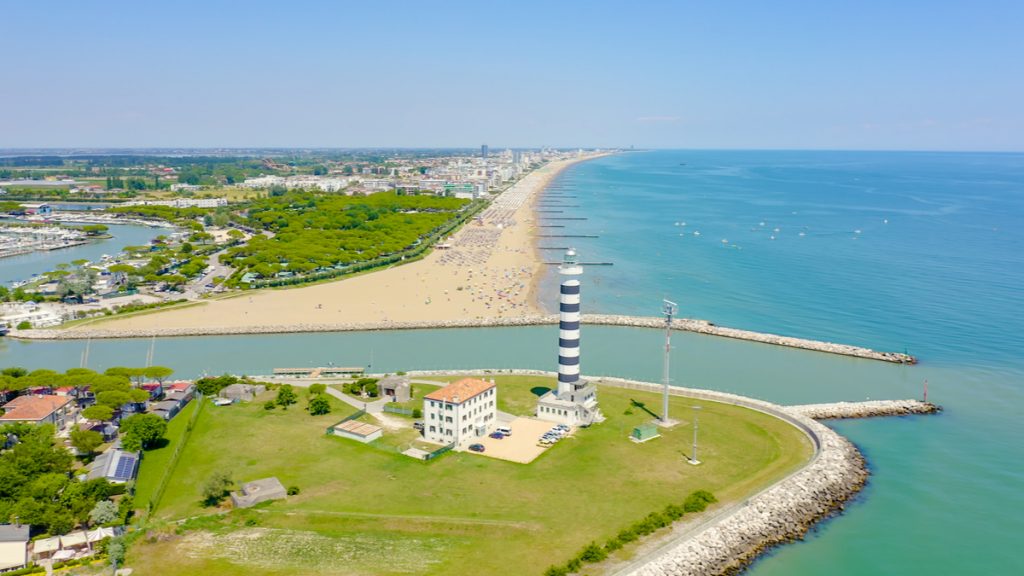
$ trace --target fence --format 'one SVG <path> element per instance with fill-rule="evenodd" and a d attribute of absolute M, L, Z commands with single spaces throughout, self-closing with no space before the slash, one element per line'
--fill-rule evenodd
<path fill-rule="evenodd" d="M 204 406 L 203 398 L 203 394 L 197 391 L 194 400 L 197 404 L 195 410 L 190 417 L 183 434 L 172 456 L 156 489 L 150 499 L 148 506 L 149 515 L 153 514 L 161 500 L 170 478 L 179 460 L 181 454 L 190 436 L 196 422 Z"/>
<path fill-rule="evenodd" d="M 348 421 L 354 420 L 363 416 L 367 413 L 365 410 L 361 409 L 337 422 L 331 425 L 326 428 L 326 434 L 331 435 L 333 434 L 333 430 L 335 427 Z"/>
<path fill-rule="evenodd" d="M 386 404 L 383 408 L 384 412 L 403 415 L 408 416 L 413 416 L 415 410 L 402 408 L 397 406 L 393 406 Z"/>
<path fill-rule="evenodd" d="M 430 461 L 454 449 L 456 444 L 454 442 L 450 444 L 436 450 L 427 454 L 423 459 L 426 461 Z"/>

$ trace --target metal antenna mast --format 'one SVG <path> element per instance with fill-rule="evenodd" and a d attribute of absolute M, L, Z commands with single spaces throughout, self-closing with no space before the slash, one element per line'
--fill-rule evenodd
<path fill-rule="evenodd" d="M 665 316 L 665 320 L 666 332 L 662 379 L 663 385 L 663 394 L 662 425 L 666 426 L 670 424 L 669 415 L 669 397 L 670 375 L 671 333 L 672 318 L 676 313 L 678 308 L 677 304 L 664 298 L 663 300 L 663 312 Z"/>

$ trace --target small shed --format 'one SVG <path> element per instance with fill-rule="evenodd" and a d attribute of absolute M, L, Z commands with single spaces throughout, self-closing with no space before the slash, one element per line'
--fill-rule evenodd
<path fill-rule="evenodd" d="M 181 409 L 181 403 L 174 400 L 166 400 L 159 402 L 152 405 L 152 413 L 160 416 L 168 420 L 176 416 Z"/>
<path fill-rule="evenodd" d="M 630 436 L 630 439 L 638 443 L 642 443 L 660 436 L 657 425 L 648 423 L 650 424 L 642 424 L 634 428 Z"/>
<path fill-rule="evenodd" d="M 349 420 L 335 425 L 332 429 L 334 435 L 353 439 L 365 443 L 371 442 L 379 438 L 383 435 L 383 431 L 382 427 L 367 423 L 354 420 Z"/>
<path fill-rule="evenodd" d="M 410 379 L 406 376 L 388 376 L 378 381 L 378 387 L 381 396 L 390 397 L 392 402 L 403 403 L 411 400 L 411 388 Z"/>
<path fill-rule="evenodd" d="M 275 477 L 271 477 L 244 483 L 239 491 L 230 493 L 233 504 L 236 508 L 246 508 L 265 501 L 286 498 L 287 492 L 279 480 Z"/>
<path fill-rule="evenodd" d="M 258 395 L 265 392 L 266 388 L 262 385 L 236 384 L 232 384 L 220 391 L 219 395 L 224 398 L 234 401 L 252 401 Z"/>

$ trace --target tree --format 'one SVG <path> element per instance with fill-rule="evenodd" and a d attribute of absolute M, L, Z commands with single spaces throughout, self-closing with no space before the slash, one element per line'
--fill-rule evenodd
<path fill-rule="evenodd" d="M 163 418 L 154 414 L 136 414 L 121 420 L 122 444 L 126 450 L 133 451 L 151 448 L 158 440 L 162 439 L 166 431 L 167 423 Z"/>
<path fill-rule="evenodd" d="M 115 568 L 123 563 L 125 555 L 125 546 L 121 537 L 116 537 L 111 539 L 107 545 L 106 549 L 108 557 L 111 563 Z"/>
<path fill-rule="evenodd" d="M 331 410 L 330 402 L 328 400 L 323 394 L 316 394 L 309 400 L 308 409 L 311 415 L 321 415 L 328 414 Z"/>
<path fill-rule="evenodd" d="M 70 438 L 72 446 L 81 453 L 87 455 L 93 454 L 98 447 L 103 443 L 103 437 L 100 433 L 90 430 L 83 430 L 77 426 L 70 433 Z"/>
<path fill-rule="evenodd" d="M 174 370 L 168 367 L 160 366 L 151 366 L 143 369 L 144 377 L 155 380 L 159 383 L 162 391 L 164 381 L 175 372 Z"/>
<path fill-rule="evenodd" d="M 298 398 L 292 386 L 288 384 L 284 384 L 279 388 L 276 400 L 276 403 L 286 410 L 289 405 L 297 403 Z"/>
<path fill-rule="evenodd" d="M 313 396 L 320 394 L 326 393 L 326 385 L 321 383 L 317 383 L 309 386 L 308 390 L 310 395 Z"/>
<path fill-rule="evenodd" d="M 119 409 L 122 406 L 132 402 L 132 398 L 127 392 L 115 390 L 107 390 L 109 391 L 96 392 L 96 398 L 97 404 L 108 407 L 113 410 Z"/>
<path fill-rule="evenodd" d="M 201 491 L 204 504 L 208 506 L 213 506 L 218 504 L 229 492 L 233 484 L 232 475 L 229 471 L 220 470 L 213 473 L 203 484 Z"/>
<path fill-rule="evenodd" d="M 367 395 L 371 397 L 377 397 L 379 393 L 378 385 L 376 381 L 365 384 L 363 388 Z"/>
<path fill-rule="evenodd" d="M 116 504 L 109 500 L 98 501 L 89 514 L 89 520 L 94 525 L 103 525 L 111 523 L 118 519 L 118 508 Z"/>

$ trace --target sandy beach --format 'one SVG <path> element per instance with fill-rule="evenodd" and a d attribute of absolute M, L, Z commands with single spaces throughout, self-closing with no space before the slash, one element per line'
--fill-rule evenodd
<path fill-rule="evenodd" d="M 588 155 L 583 157 L 552 162 L 531 173 L 500 195 L 475 219 L 464 226 L 447 240 L 448 248 L 434 250 L 422 260 L 343 280 L 293 289 L 255 291 L 186 308 L 80 325 L 72 330 L 85 328 L 106 330 L 171 329 L 206 327 L 241 328 L 306 324 L 446 321 L 456 319 L 496 319 L 541 314 L 533 293 L 544 269 L 535 246 L 536 222 L 532 206 L 538 195 L 560 171 L 571 165 L 598 156 Z"/>

